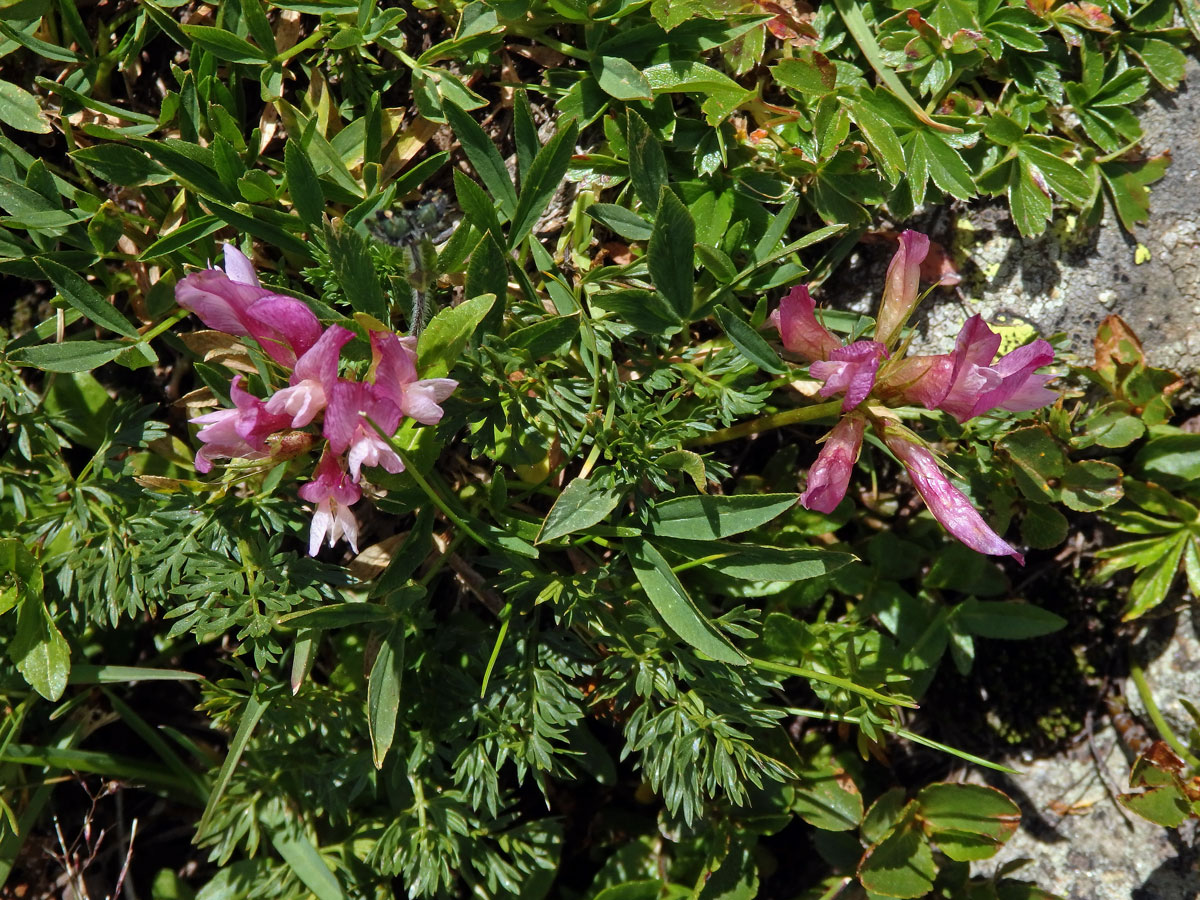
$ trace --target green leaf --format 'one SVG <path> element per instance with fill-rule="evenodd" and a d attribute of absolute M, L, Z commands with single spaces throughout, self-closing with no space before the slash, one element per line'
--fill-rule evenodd
<path fill-rule="evenodd" d="M 604 203 L 594 203 L 585 209 L 588 215 L 618 235 L 632 241 L 644 241 L 649 239 L 652 233 L 652 225 L 641 216 L 619 205 Z"/>
<path fill-rule="evenodd" d="M 548 513 L 534 544 L 556 540 L 567 535 L 603 522 L 616 507 L 626 492 L 625 487 L 614 487 L 598 482 L 594 483 L 583 477 L 577 477 L 566 486 Z"/>
<path fill-rule="evenodd" d="M 1022 541 L 1034 549 L 1048 549 L 1058 546 L 1067 538 L 1069 523 L 1065 516 L 1055 508 L 1046 504 L 1030 503 L 1021 520 L 1020 529 Z"/>
<path fill-rule="evenodd" d="M 68 684 L 130 684 L 145 681 L 193 681 L 204 680 L 204 675 L 182 670 L 134 666 L 80 664 L 72 667 L 68 680 Z"/>
<path fill-rule="evenodd" d="M 573 120 L 566 128 L 558 131 L 536 155 L 524 180 L 512 220 L 508 247 L 515 248 L 524 240 L 546 208 L 555 192 L 560 186 L 568 170 L 578 136 L 578 124 Z"/>
<path fill-rule="evenodd" d="M 658 295 L 648 291 L 636 289 L 603 292 L 593 296 L 591 302 L 593 307 L 614 313 L 643 333 L 650 335 L 667 335 L 680 330 L 680 324 Z"/>
<path fill-rule="evenodd" d="M 62 299 L 97 324 L 111 331 L 136 340 L 139 336 L 137 329 L 77 273 L 45 257 L 37 259 L 38 267 L 54 285 Z"/>
<path fill-rule="evenodd" d="M 701 495 L 676 498 L 654 505 L 648 514 L 647 531 L 654 536 L 689 540 L 714 540 L 729 537 L 766 524 L 796 504 L 798 494 L 738 494 L 713 496 Z"/>
<path fill-rule="evenodd" d="M 302 220 L 313 230 L 322 226 L 325 207 L 325 197 L 315 170 L 308 156 L 295 140 L 289 137 L 284 148 L 284 162 L 287 187 L 293 207 Z"/>
<path fill-rule="evenodd" d="M 1118 798 L 1123 806 L 1145 819 L 1165 828 L 1177 828 L 1191 817 L 1191 810 L 1186 795 L 1176 786 L 1172 784 L 1137 793 L 1120 794 Z"/>
<path fill-rule="evenodd" d="M 382 768 L 384 760 L 393 742 L 399 710 L 400 696 L 404 667 L 406 623 L 397 622 L 381 643 L 369 675 L 367 704 L 369 729 L 371 734 L 373 759 L 377 769 Z"/>
<path fill-rule="evenodd" d="M 523 350 L 529 354 L 532 359 L 540 359 L 559 352 L 580 333 L 580 320 L 578 314 L 563 316 L 550 316 L 514 332 L 508 336 L 507 343 L 510 348 Z"/>
<path fill-rule="evenodd" d="M 653 606 L 670 629 L 680 638 L 713 659 L 733 665 L 746 665 L 748 661 L 696 606 L 659 552 L 648 542 L 640 538 L 632 538 L 625 541 L 630 561 L 638 581 Z"/>
<path fill-rule="evenodd" d="M 718 306 L 714 313 L 730 340 L 743 356 L 762 370 L 772 374 L 785 374 L 789 371 L 770 346 L 753 328 L 734 312 Z"/>
<path fill-rule="evenodd" d="M 36 98 L 31 94 L 8 80 L 0 79 L 0 121 L 21 131 L 44 134 L 51 132 L 51 127 L 44 117 Z"/>
<path fill-rule="evenodd" d="M 16 633 L 9 647 L 9 656 L 28 684 L 47 700 L 56 701 L 63 695 L 70 670 L 70 652 L 66 641 L 52 620 L 39 593 L 35 596 L 32 592 L 23 597 L 18 614 Z"/>
<path fill-rule="evenodd" d="M 853 101 L 843 101 L 845 107 L 872 149 L 873 155 L 887 179 L 894 183 L 906 166 L 903 146 L 890 123 L 865 103 Z M 957 187 L 970 182 L 970 172 L 966 171 L 965 178 L 953 161 L 939 160 L 939 175 Z"/>
<path fill-rule="evenodd" d="M 801 548 L 786 548 L 741 544 L 716 543 L 697 540 L 663 539 L 661 545 L 688 560 L 706 559 L 713 556 L 718 557 L 705 565 L 730 577 L 753 581 L 793 582 L 826 575 L 853 561 L 855 557 L 848 553 L 809 547 Z"/>
<path fill-rule="evenodd" d="M 695 266 L 694 258 L 695 226 L 688 210 L 669 188 L 664 186 L 659 197 L 657 214 L 647 250 L 648 267 L 656 289 L 664 298 L 681 323 L 690 322 L 694 300 Z"/>
<path fill-rule="evenodd" d="M 332 629 L 391 621 L 394 617 L 393 613 L 385 607 L 375 604 L 359 602 L 349 602 L 324 605 L 316 609 L 300 610 L 280 617 L 277 624 L 294 629 Z"/>
<path fill-rule="evenodd" d="M 418 345 L 418 361 L 422 378 L 441 377 L 448 373 L 457 362 L 464 348 L 475 333 L 478 326 L 496 301 L 495 295 L 485 294 L 470 299 L 457 306 L 445 308 L 437 313 L 422 332 Z"/>
<path fill-rule="evenodd" d="M 644 120 L 632 109 L 628 109 L 626 121 L 626 139 L 628 147 L 630 179 L 637 197 L 645 210 L 657 209 L 662 190 L 667 183 L 666 160 L 661 145 Z"/>
<path fill-rule="evenodd" d="M 300 881 L 319 900 L 343 900 L 344 896 L 337 879 L 317 849 L 299 827 L 297 823 L 288 822 L 288 827 L 272 831 L 271 836 L 272 844 Z"/>
<path fill-rule="evenodd" d="M 970 598 L 955 607 L 953 614 L 959 629 L 982 637 L 1004 639 L 1025 639 L 1049 634 L 1059 630 L 1067 624 L 1065 619 L 1043 608 L 1019 601 L 982 601 Z"/>
<path fill-rule="evenodd" d="M 224 227 L 225 223 L 213 215 L 202 215 L 192 220 L 151 244 L 138 257 L 139 261 L 147 261 L 169 255 L 194 243 Z"/>
<path fill-rule="evenodd" d="M 857 874 L 863 886 L 874 893 L 896 898 L 922 898 L 932 889 L 937 870 L 929 844 L 912 818 L 907 818 L 880 842 L 867 850 L 860 863 Z"/>
<path fill-rule="evenodd" d="M 1108 507 L 1120 500 L 1123 495 L 1122 480 L 1123 474 L 1120 468 L 1114 464 L 1098 460 L 1084 460 L 1071 463 L 1067 468 L 1061 486 L 1061 498 L 1064 505 L 1073 510 L 1084 512 L 1091 512 Z"/>
<path fill-rule="evenodd" d="M 220 28 L 202 25 L 181 25 L 181 30 L 197 45 L 219 58 L 233 63 L 254 64 L 262 65 L 270 60 L 270 54 L 232 33 Z"/>
<path fill-rule="evenodd" d="M 89 371 L 113 360 L 132 346 L 126 342 L 77 340 L 22 348 L 7 355 L 8 359 L 15 364 L 33 367 L 44 371 L 68 373 Z"/>
<path fill-rule="evenodd" d="M 936 783 L 923 788 L 917 795 L 918 815 L 924 821 L 933 841 L 952 859 L 969 860 L 989 858 L 1014 834 L 1020 822 L 1020 810 L 1012 800 L 999 790 L 984 785 Z M 965 836 L 983 837 L 983 841 L 962 840 Z"/>
<path fill-rule="evenodd" d="M 1178 486 L 1200 480 L 1200 434 L 1178 433 L 1152 437 L 1139 451 L 1134 460 L 1134 470 L 1142 477 L 1171 486 Z"/>
<path fill-rule="evenodd" d="M 510 219 L 514 214 L 517 204 L 517 195 L 503 159 L 492 141 L 472 117 L 452 102 L 448 101 L 443 104 L 444 112 L 467 157 L 504 216 Z"/>
<path fill-rule="evenodd" d="M 818 100 L 835 90 L 837 73 L 835 66 L 823 54 L 811 53 L 810 55 L 783 59 L 769 70 L 775 82 Z"/>
<path fill-rule="evenodd" d="M 43 598 L 43 574 L 40 563 L 17 539 L 2 539 L 0 543 L 0 572 L 11 576 L 2 580 L 10 585 L 5 592 L 19 603 L 15 635 L 8 645 L 8 655 L 29 685 L 46 699 L 57 701 L 64 692 L 70 670 L 69 647 L 48 613 Z"/>
<path fill-rule="evenodd" d="M 343 293 L 355 311 L 365 313 L 384 323 L 390 319 L 388 302 L 381 285 L 365 240 L 353 229 L 340 222 L 332 225 L 326 224 L 324 228 L 326 243 L 331 263 Z"/>
<path fill-rule="evenodd" d="M 694 895 L 695 900 L 754 900 L 758 895 L 759 881 L 758 866 L 753 855 L 742 839 L 735 838 L 730 843 L 729 849 L 714 872 L 707 873 L 703 885 Z"/>
<path fill-rule="evenodd" d="M 591 66 L 592 73 L 603 91 L 615 98 L 621 100 L 651 100 L 653 96 L 651 85 L 646 76 L 635 66 L 625 58 L 609 56 L 592 57 Z"/>
<path fill-rule="evenodd" d="M 731 92 L 745 93 L 745 89 L 731 78 L 718 70 L 697 61 L 685 60 L 671 60 L 647 68 L 643 73 L 648 84 L 655 92 L 682 92 L 687 91 L 709 94 L 717 92 Z"/>
<path fill-rule="evenodd" d="M 1122 617 L 1125 622 L 1139 617 L 1159 605 L 1165 600 L 1176 577 L 1189 536 L 1188 531 L 1179 531 L 1169 539 L 1155 542 L 1158 546 L 1153 549 L 1152 561 L 1143 567 L 1129 588 L 1130 602 L 1129 607 Z"/>
<path fill-rule="evenodd" d="M 230 783 L 234 772 L 253 735 L 256 726 L 270 705 L 271 700 L 260 700 L 257 695 L 252 694 L 247 700 L 241 715 L 238 727 L 228 748 L 225 759 L 218 773 L 196 831 L 196 840 L 202 840 L 206 833 Z"/>
<path fill-rule="evenodd" d="M 69 154 L 74 160 L 105 180 L 121 186 L 136 186 L 161 183 L 171 178 L 166 169 L 143 153 L 127 145 L 108 143 L 75 150 Z"/>
<path fill-rule="evenodd" d="M 853 780 L 842 769 L 830 767 L 802 772 L 795 789 L 795 798 L 790 808 L 805 821 L 821 830 L 835 832 L 857 829 L 862 821 L 864 814 L 863 798 Z"/>
<path fill-rule="evenodd" d="M 456 169 L 452 176 L 459 205 L 468 219 L 483 233 L 490 234 L 497 243 L 503 243 L 505 238 L 495 204 L 482 188 L 466 175 Z"/>

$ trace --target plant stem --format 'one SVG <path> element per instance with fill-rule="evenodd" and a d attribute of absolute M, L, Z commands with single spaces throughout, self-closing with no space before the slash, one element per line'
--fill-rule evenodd
<path fill-rule="evenodd" d="M 1200 768 L 1200 761 L 1179 739 L 1163 717 L 1153 697 L 1143 669 L 1137 662 L 1130 660 L 1130 676 L 1136 687 L 1140 698 L 1152 723 L 1162 739 L 1167 743 L 1176 754 L 1186 761 L 1188 765 L 1194 769 Z"/>
<path fill-rule="evenodd" d="M 725 442 L 794 424 L 820 419 L 835 415 L 841 408 L 842 400 L 835 400 L 813 406 L 795 408 L 706 434 L 686 442 L 685 447 L 702 446 Z"/>

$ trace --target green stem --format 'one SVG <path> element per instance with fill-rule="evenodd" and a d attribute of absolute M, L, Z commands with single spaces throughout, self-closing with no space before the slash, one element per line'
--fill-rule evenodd
<path fill-rule="evenodd" d="M 1153 697 L 1143 669 L 1139 664 L 1130 660 L 1130 676 L 1136 687 L 1140 698 L 1153 725 L 1160 736 L 1180 758 L 1184 759 L 1192 769 L 1200 768 L 1200 760 L 1179 740 L 1162 715 Z"/>
<path fill-rule="evenodd" d="M 847 679 L 817 671 L 809 668 L 778 663 L 747 656 L 751 665 L 759 669 L 785 675 L 800 677 L 822 682 L 891 705 L 903 706 L 909 708 L 918 708 L 918 704 L 913 700 L 899 696 L 889 696 L 869 688 L 858 685 Z"/>
<path fill-rule="evenodd" d="M 1016 775 L 1021 773 L 1013 769 L 930 739 L 888 722 L 878 722 L 881 728 L 891 734 L 955 756 L 978 765 L 1007 773 Z M 811 709 L 790 708 L 785 711 L 790 715 L 802 716 L 837 722 L 845 722 L 861 726 L 860 718 L 843 714 Z"/>
<path fill-rule="evenodd" d="M 494 543 L 486 540 L 475 532 L 463 519 L 459 517 L 412 463 L 410 458 L 398 445 L 394 438 L 386 434 L 375 422 L 367 419 L 371 426 L 388 444 L 400 459 L 406 471 L 440 511 L 465 534 L 484 547 L 493 547 Z"/>
<path fill-rule="evenodd" d="M 733 440 L 794 424 L 835 416 L 841 408 L 842 400 L 835 400 L 813 406 L 796 408 L 743 423 L 700 436 L 685 443 L 685 447 L 704 446 Z"/>

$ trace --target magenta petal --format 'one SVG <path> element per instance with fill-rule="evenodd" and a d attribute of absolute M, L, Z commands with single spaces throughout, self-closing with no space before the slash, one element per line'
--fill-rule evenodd
<path fill-rule="evenodd" d="M 315 314 L 301 301 L 280 295 L 269 295 L 258 301 L 247 311 L 246 321 L 251 335 L 271 358 L 281 365 L 290 368 L 294 366 L 298 357 L 307 352 L 316 342 L 321 334 L 321 326 Z"/>
<path fill-rule="evenodd" d="M 815 361 L 810 366 L 810 375 L 826 382 L 819 392 L 820 396 L 827 397 L 840 392 L 845 392 L 842 408 L 843 413 L 853 409 L 869 395 L 874 386 L 880 359 L 886 352 L 883 344 L 872 341 L 858 341 L 850 345 L 833 350 L 828 361 Z"/>
<path fill-rule="evenodd" d="M 324 436 L 328 439 L 331 450 L 338 455 L 347 450 L 360 423 L 359 408 L 359 397 L 363 386 L 358 382 L 337 381 L 327 393 L 327 404 L 322 429 Z"/>
<path fill-rule="evenodd" d="M 875 333 L 876 340 L 890 346 L 894 342 L 910 315 L 918 297 L 921 264 L 928 253 L 930 239 L 925 234 L 907 229 L 900 236 L 898 248 L 889 265 Z"/>
<path fill-rule="evenodd" d="M 406 387 L 404 394 L 403 413 L 418 422 L 428 425 L 438 424 L 444 414 L 440 403 L 447 399 L 456 388 L 458 383 L 451 379 L 437 378 L 416 381 Z"/>
<path fill-rule="evenodd" d="M 370 336 L 374 360 L 374 387 L 377 394 L 391 402 L 404 414 L 423 424 L 435 424 L 442 418 L 443 412 L 439 404 L 449 397 L 458 384 L 455 380 L 441 378 L 418 380 L 417 375 L 416 341 L 413 337 L 401 338 L 389 332 L 373 332 Z"/>
<path fill-rule="evenodd" d="M 337 377 L 338 365 L 341 350 L 354 336 L 354 332 L 337 325 L 331 325 L 297 361 L 292 378 L 293 382 L 308 379 L 318 380 L 331 387 Z"/>
<path fill-rule="evenodd" d="M 816 461 L 809 471 L 807 487 L 801 498 L 802 505 L 809 509 L 828 514 L 834 510 L 845 496 L 853 466 L 860 451 L 864 431 L 865 421 L 861 416 L 851 415 L 842 419 L 828 435 Z"/>
<path fill-rule="evenodd" d="M 239 336 L 248 336 L 250 332 L 247 314 L 250 306 L 270 293 L 261 288 L 233 281 L 222 270 L 210 269 L 187 276 L 177 283 L 175 290 L 176 302 L 183 308 L 195 313 L 208 328 Z"/>
<path fill-rule="evenodd" d="M 326 451 L 319 462 L 312 481 L 302 486 L 298 492 L 301 498 L 314 504 L 313 518 L 310 530 L 309 555 L 315 556 L 326 536 L 330 547 L 344 536 L 356 553 L 358 528 L 354 515 L 348 508 L 359 500 L 362 494 L 361 488 L 352 482 L 336 455 Z"/>
<path fill-rule="evenodd" d="M 230 243 L 224 243 L 223 248 L 223 254 L 224 270 L 231 280 L 237 283 L 261 287 L 259 280 L 256 274 L 252 263 L 243 253 Z"/>
<path fill-rule="evenodd" d="M 977 552 L 993 555 L 1010 555 L 1024 566 L 1024 557 L 994 532 L 964 494 L 952 485 L 940 468 L 934 455 L 927 449 L 906 439 L 903 435 L 885 430 L 884 441 L 905 466 L 916 489 L 934 516 L 956 539 Z"/>
<path fill-rule="evenodd" d="M 806 285 L 797 285 L 783 298 L 777 311 L 773 313 L 770 320 L 778 329 L 785 349 L 801 356 L 810 361 L 827 359 L 833 351 L 842 346 L 841 342 L 817 321 L 815 314 L 815 305 Z"/>
<path fill-rule="evenodd" d="M 1053 362 L 1053 349 L 1049 343 L 1041 339 L 1017 348 L 998 361 L 992 368 L 999 375 L 1001 380 L 998 386 L 980 396 L 977 402 L 975 415 L 979 415 L 998 407 L 1012 411 L 1022 411 L 1039 408 L 1054 402 L 1058 394 L 1042 387 L 1053 376 L 1038 376 L 1034 374 L 1035 370 Z"/>
<path fill-rule="evenodd" d="M 990 328 L 979 314 L 972 316 L 964 323 L 956 340 L 954 355 L 959 368 L 970 364 L 980 366 L 990 366 L 1001 344 L 1001 337 Z"/>

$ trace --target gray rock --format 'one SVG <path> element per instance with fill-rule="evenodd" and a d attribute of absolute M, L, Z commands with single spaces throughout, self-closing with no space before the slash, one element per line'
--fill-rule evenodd
<path fill-rule="evenodd" d="M 926 311 L 926 342 L 931 349 L 943 350 L 951 343 L 966 312 L 992 317 L 1001 312 L 1014 312 L 1036 323 L 1043 333 L 1067 332 L 1075 353 L 1088 360 L 1096 327 L 1110 312 L 1122 315 L 1151 351 L 1151 364 L 1193 372 L 1200 364 L 1200 263 L 1200 86 L 1200 63 L 1190 58 L 1185 85 L 1175 94 L 1158 94 L 1140 111 L 1146 135 L 1142 146 L 1149 155 L 1171 150 L 1173 162 L 1163 179 L 1151 187 L 1150 220 L 1132 237 L 1123 232 L 1109 211 L 1097 233 L 1079 238 L 1072 233 L 1071 220 L 1058 221 L 1044 236 L 1021 239 L 1008 223 L 1007 207 L 967 211 L 955 234 L 956 251 L 973 265 L 979 276 L 962 284 L 962 302 L 943 300 Z M 1149 251 L 1149 259 L 1139 264 L 1135 259 L 1139 242 Z M 1002 221 L 990 228 L 989 218 Z"/>
<path fill-rule="evenodd" d="M 1195 846 L 1193 822 L 1177 830 L 1161 828 L 1126 811 L 1115 802 L 1115 795 L 1128 789 L 1131 758 L 1107 716 L 1097 721 L 1091 739 L 1069 754 L 1029 761 L 1009 760 L 1008 764 L 1023 774 L 993 782 L 1022 805 L 1022 826 L 995 859 L 995 866 L 1026 857 L 1031 861 L 1012 876 L 1026 879 L 1069 900 L 1194 900 L 1200 896 L 1200 850 Z M 1177 627 L 1164 638 L 1143 638 L 1134 649 L 1145 664 L 1146 677 L 1156 704 L 1181 739 L 1185 739 L 1191 722 L 1177 698 L 1200 699 L 1200 616 L 1180 615 Z M 1132 679 L 1123 685 L 1131 710 L 1144 722 L 1149 722 Z"/>

